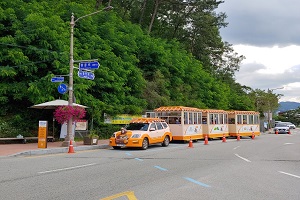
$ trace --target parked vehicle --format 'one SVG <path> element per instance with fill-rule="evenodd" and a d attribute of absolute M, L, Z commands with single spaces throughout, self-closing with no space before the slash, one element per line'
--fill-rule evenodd
<path fill-rule="evenodd" d="M 157 118 L 138 118 L 132 120 L 126 127 L 117 132 L 113 133 L 110 139 L 109 145 L 115 149 L 119 149 L 123 147 L 139 147 L 145 151 L 149 145 L 156 144 L 160 144 L 167 147 L 172 139 L 172 135 L 170 131 L 169 125 L 164 120 Z"/>
<path fill-rule="evenodd" d="M 282 123 L 277 123 L 274 128 L 274 132 L 276 135 L 276 131 L 278 133 L 287 133 L 285 134 L 289 133 L 290 128 L 286 125 L 288 124 Z"/>
<path fill-rule="evenodd" d="M 291 129 L 295 129 L 296 127 L 293 123 L 289 122 L 280 122 L 285 124 Z"/>

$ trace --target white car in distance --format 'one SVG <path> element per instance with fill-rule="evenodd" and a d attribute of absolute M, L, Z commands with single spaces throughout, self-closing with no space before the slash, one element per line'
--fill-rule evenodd
<path fill-rule="evenodd" d="M 291 129 L 295 129 L 296 127 L 293 123 L 289 122 L 280 122 L 285 124 Z"/>

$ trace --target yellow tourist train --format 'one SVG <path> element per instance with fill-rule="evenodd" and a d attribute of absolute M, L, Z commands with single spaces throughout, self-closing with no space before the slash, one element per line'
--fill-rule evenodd
<path fill-rule="evenodd" d="M 229 135 L 237 137 L 239 133 L 240 136 L 252 136 L 253 133 L 256 137 L 260 135 L 259 116 L 259 112 L 251 111 L 228 111 Z"/>
<path fill-rule="evenodd" d="M 259 124 L 259 113 L 254 111 L 229 111 L 214 109 L 203 109 L 191 107 L 179 106 L 163 106 L 154 110 L 154 117 L 160 118 L 164 120 L 168 123 L 174 140 L 179 140 L 183 141 L 196 140 L 202 139 L 206 136 L 209 138 L 222 138 L 223 136 L 228 137 L 230 136 L 237 137 L 238 135 L 243 136 L 247 136 L 251 137 L 253 134 L 256 136 L 260 135 Z"/>
<path fill-rule="evenodd" d="M 180 106 L 164 106 L 166 107 L 161 107 L 154 110 L 155 116 L 159 118 L 163 119 L 169 124 L 170 130 L 172 134 L 173 140 L 182 140 L 187 141 L 191 139 L 194 140 L 202 139 L 203 137 L 202 118 L 202 110 L 197 108 L 188 107 Z"/>

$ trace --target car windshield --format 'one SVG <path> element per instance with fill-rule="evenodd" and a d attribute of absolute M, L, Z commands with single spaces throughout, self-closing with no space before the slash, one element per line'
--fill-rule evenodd
<path fill-rule="evenodd" d="M 276 127 L 287 127 L 287 124 L 282 123 L 278 123 L 277 125 L 276 123 Z"/>
<path fill-rule="evenodd" d="M 147 123 L 131 123 L 127 125 L 126 128 L 128 130 L 138 130 L 147 131 L 149 126 L 149 124 Z"/>

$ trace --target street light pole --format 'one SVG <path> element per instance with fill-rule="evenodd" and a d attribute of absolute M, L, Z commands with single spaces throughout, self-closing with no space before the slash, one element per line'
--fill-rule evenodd
<path fill-rule="evenodd" d="M 74 14 L 73 12 L 71 16 L 70 27 L 70 52 L 69 71 L 69 81 L 68 92 L 69 90 L 68 104 L 69 106 L 73 106 L 73 98 L 74 94 L 73 79 L 74 59 L 73 56 L 74 58 L 74 43 L 73 39 L 74 35 L 74 27 L 76 22 L 81 19 L 98 13 L 102 11 L 108 11 L 114 8 L 111 6 L 109 1 L 109 6 L 104 8 L 104 9 L 85 15 L 80 17 L 75 20 L 74 19 Z M 73 146 L 75 146 L 73 131 L 72 128 L 73 120 L 72 118 L 68 120 L 67 125 L 67 134 L 63 143 L 62 142 L 62 146 L 68 146 L 70 142 L 71 139 L 73 143 Z"/>

